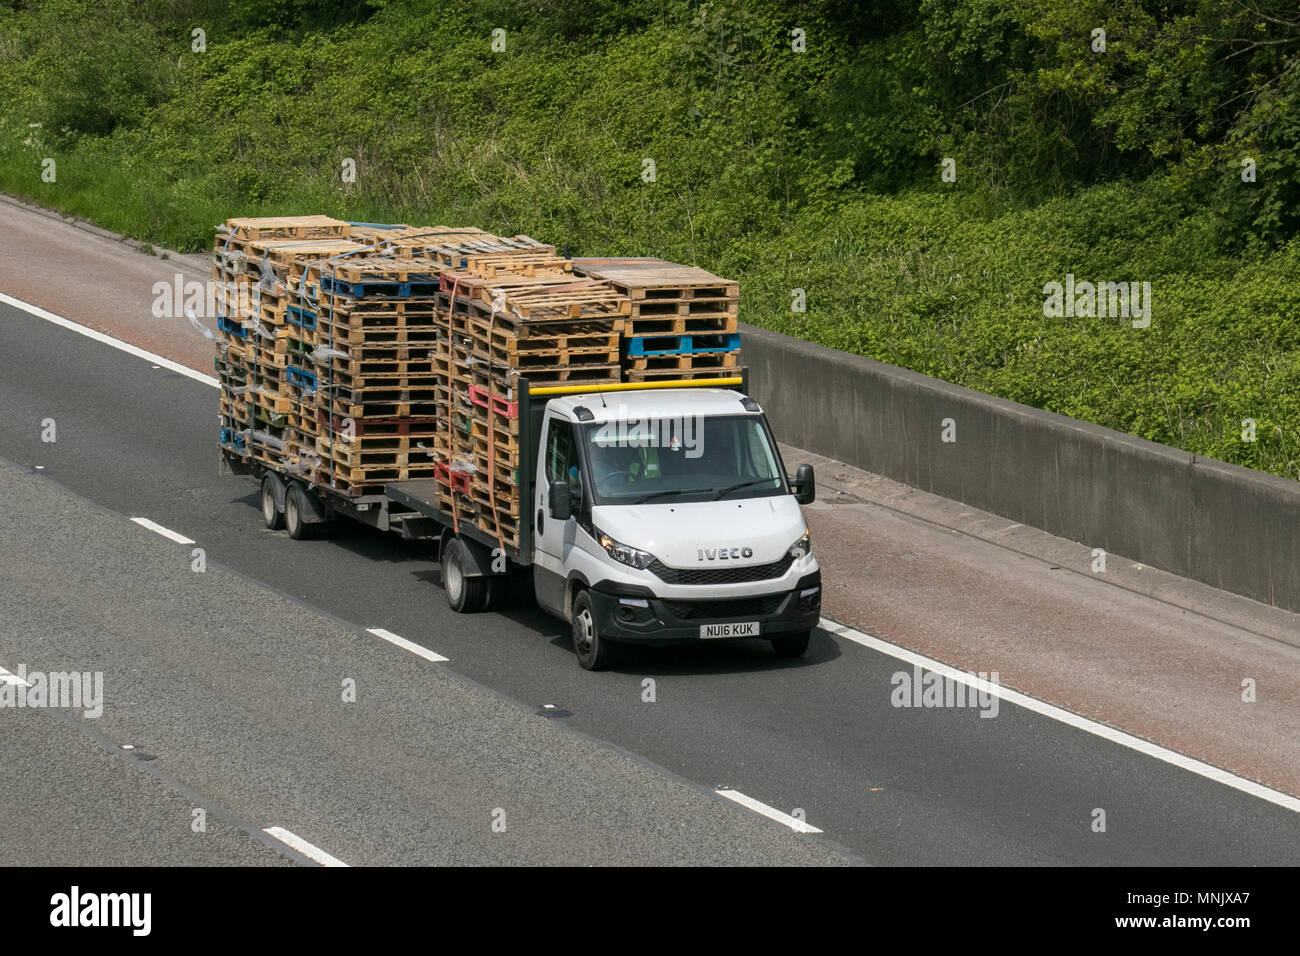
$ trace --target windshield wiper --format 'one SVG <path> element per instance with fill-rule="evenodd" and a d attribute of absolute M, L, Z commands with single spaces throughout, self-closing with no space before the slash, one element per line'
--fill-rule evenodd
<path fill-rule="evenodd" d="M 756 485 L 779 480 L 777 476 L 741 482 L 720 490 L 716 494 L 714 500 L 718 500 L 730 492 L 744 488 Z"/>
<path fill-rule="evenodd" d="M 640 504 L 653 498 L 667 495 L 680 494 L 686 495 L 693 494 L 702 494 L 711 492 L 714 489 L 709 488 L 688 490 L 674 489 L 656 491 L 644 495 L 637 499 L 634 503 Z"/>

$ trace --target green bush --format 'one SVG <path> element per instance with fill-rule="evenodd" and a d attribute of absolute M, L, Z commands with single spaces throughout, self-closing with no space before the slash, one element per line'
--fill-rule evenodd
<path fill-rule="evenodd" d="M 225 216 L 323 212 L 352 220 L 460 224 L 539 237 L 579 254 L 654 255 L 698 264 L 741 281 L 743 319 L 1019 401 L 1295 479 L 1300 472 L 1300 71 L 1286 2 L 1082 5 L 1061 0 L 893 0 L 870 7 L 845 0 L 630 0 L 462 0 L 458 2 L 261 0 L 0 0 L 0 188 L 89 218 L 146 242 L 198 251 Z M 1121 319 L 1045 317 L 1042 286 L 1071 274 L 1087 280 L 1151 282 L 1153 325 L 1137 330 Z M 58 161 L 57 183 L 40 179 L 45 158 Z M 1094 28 L 1107 29 L 1107 52 L 1092 50 Z M 941 160 L 955 161 L 956 182 L 940 180 Z M 807 311 L 792 312 L 793 289 L 805 290 Z M 356 162 L 357 182 L 342 182 L 343 160 Z M 1244 157 L 1256 160 L 1255 182 L 1242 181 Z M 206 52 L 191 49 L 193 29 L 206 31 Z M 1243 419 L 1255 421 L 1257 442 L 1242 441 Z M 505 51 L 491 49 L 496 29 L 505 30 Z"/>

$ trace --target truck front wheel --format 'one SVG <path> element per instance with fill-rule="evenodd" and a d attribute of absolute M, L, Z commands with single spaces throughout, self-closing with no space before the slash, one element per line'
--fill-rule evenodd
<path fill-rule="evenodd" d="M 598 633 L 590 597 L 586 591 L 580 591 L 573 602 L 572 631 L 575 654 L 581 667 L 587 670 L 596 671 L 603 670 L 609 665 L 610 659 L 609 645 Z"/>
<path fill-rule="evenodd" d="M 798 633 L 772 638 L 771 642 L 776 656 L 783 658 L 797 658 L 805 655 L 810 643 L 811 631 L 804 631 Z"/>
<path fill-rule="evenodd" d="M 441 562 L 443 583 L 449 605 L 456 613 L 473 613 L 483 609 L 488 597 L 488 581 L 482 576 L 468 576 L 466 572 L 470 562 L 463 543 L 459 538 L 451 537 L 443 551 Z"/>

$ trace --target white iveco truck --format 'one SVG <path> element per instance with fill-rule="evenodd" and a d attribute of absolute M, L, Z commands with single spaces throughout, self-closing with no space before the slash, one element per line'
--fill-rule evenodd
<path fill-rule="evenodd" d="M 306 536 L 314 525 L 340 514 L 412 538 L 428 538 L 437 542 L 447 600 L 456 612 L 490 609 L 513 583 L 528 575 L 539 606 L 571 624 L 576 658 L 585 669 L 598 670 L 610 662 L 611 646 L 623 642 L 666 644 L 755 638 L 769 640 L 780 657 L 802 656 L 820 615 L 821 576 L 800 506 L 815 500 L 814 469 L 804 464 L 789 478 L 761 407 L 746 394 L 744 377 L 628 384 L 530 387 L 525 378 L 518 381 L 520 443 L 518 548 L 501 548 L 493 534 L 454 520 L 441 504 L 435 478 L 389 482 L 382 495 L 348 496 L 239 454 L 239 450 L 223 444 L 224 457 L 233 470 L 262 477 L 264 518 L 270 526 L 285 522 L 292 537 Z"/>

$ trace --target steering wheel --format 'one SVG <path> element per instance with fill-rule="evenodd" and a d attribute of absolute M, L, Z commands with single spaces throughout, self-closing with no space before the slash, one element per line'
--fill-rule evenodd
<path fill-rule="evenodd" d="M 624 483 L 635 481 L 636 477 L 631 471 L 625 470 L 619 470 L 605 474 L 602 478 L 602 483 L 609 483 L 618 476 L 624 476 Z"/>

